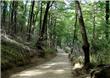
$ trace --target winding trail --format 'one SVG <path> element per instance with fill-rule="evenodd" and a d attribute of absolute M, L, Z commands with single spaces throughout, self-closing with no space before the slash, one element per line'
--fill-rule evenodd
<path fill-rule="evenodd" d="M 12 78 L 72 78 L 72 74 L 71 71 L 72 73 L 71 69 L 71 65 L 68 58 L 68 54 L 65 53 L 62 49 L 58 49 L 58 53 L 56 57 L 50 61 L 45 63 L 46 64 L 42 64 L 38 66 L 33 67 L 18 73 L 11 76 L 9 77 Z"/>

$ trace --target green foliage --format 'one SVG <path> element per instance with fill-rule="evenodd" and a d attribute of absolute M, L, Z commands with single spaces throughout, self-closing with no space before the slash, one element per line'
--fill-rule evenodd
<path fill-rule="evenodd" d="M 65 47 L 64 49 L 66 53 L 72 52 L 71 51 L 69 47 Z"/>
<path fill-rule="evenodd" d="M 95 64 L 108 63 L 110 63 L 110 40 L 110 36 L 107 42 L 105 35 L 105 31 L 110 28 L 110 22 L 107 29 L 106 27 L 105 12 L 105 3 L 100 1 L 97 2 L 93 3 L 88 2 L 84 4 L 82 2 L 81 5 L 82 11 L 85 25 L 86 27 L 87 34 L 89 41 L 91 47 L 93 47 L 93 45 L 96 52 L 92 51 L 91 56 L 91 62 Z M 51 18 L 51 21 L 48 16 L 47 25 L 47 30 L 48 30 L 46 34 L 50 34 L 48 36 L 48 38 L 51 33 L 52 37 L 55 36 L 56 38 L 57 45 L 62 45 L 67 46 L 72 44 L 73 43 L 74 31 L 75 29 L 74 24 L 76 19 L 75 18 L 75 6 L 74 1 L 70 2 L 71 3 L 67 5 L 63 2 L 56 1 L 55 4 L 54 3 L 52 7 L 50 7 L 49 14 Z M 25 50 L 21 49 L 21 47 L 8 43 L 2 43 L 2 48 L 1 46 L 2 53 L 1 51 L 2 57 L 1 55 L 2 62 L 1 60 L 2 66 L 6 67 L 5 65 L 9 66 L 13 66 L 12 63 L 17 64 L 21 64 L 28 60 L 24 60 L 27 59 L 28 59 L 28 53 L 25 53 Z M 26 6 L 26 1 L 18 1 L 17 14 L 17 32 L 20 33 L 15 36 L 21 36 L 23 41 L 26 41 L 28 34 L 29 24 L 31 1 L 28 1 Z M 34 48 L 36 47 L 36 43 L 39 37 L 39 33 L 40 29 L 39 25 L 40 19 L 40 5 L 39 1 L 36 1 L 34 9 L 34 15 L 33 13 L 34 18 L 32 20 L 32 33 L 31 31 L 32 38 L 30 47 Z M 10 24 L 11 13 L 12 9 L 11 4 L 12 6 L 12 1 L 8 0 L 6 0 L 6 4 L 5 8 L 7 8 L 6 13 L 6 26 L 4 26 L 4 28 L 7 27 L 7 31 L 14 30 L 11 28 L 13 28 Z M 76 34 L 77 38 L 75 42 L 76 44 L 78 40 L 80 43 L 82 40 L 81 33 L 80 35 L 79 21 L 77 21 L 76 30 Z M 50 45 L 51 48 L 45 47 L 44 50 L 45 54 L 52 54 L 57 51 L 55 51 Z M 42 1 L 42 24 L 43 22 L 43 18 L 45 11 L 47 1 Z M 93 40 L 93 26 L 95 23 L 95 36 L 94 43 L 90 42 L 91 41 Z M 95 16 L 95 22 L 93 22 L 93 16 Z M 3 5 L 2 7 L 2 17 L 3 15 Z M 35 24 L 33 24 L 33 22 L 35 19 Z M 64 49 L 66 50 L 67 53 L 68 51 L 68 49 Z M 95 9 L 95 11 L 92 10 Z M 110 32 L 110 30 L 107 31 Z M 55 23 L 56 25 L 54 26 Z M 8 33 L 10 32 L 5 32 Z M 80 45 L 82 44 L 81 42 Z M 56 19 L 56 23 L 55 22 Z M 51 40 L 50 38 L 49 40 Z"/>
<path fill-rule="evenodd" d="M 29 58 L 30 60 L 28 52 L 27 53 L 25 49 L 24 51 L 21 47 L 19 47 L 10 43 L 6 43 L 2 42 L 1 47 L 1 52 L 2 50 L 1 55 L 1 69 L 4 70 L 8 68 L 10 68 L 17 65 L 20 66 L 18 65 L 23 65 L 29 63 Z M 28 59 L 28 60 L 27 61 L 27 59 Z"/>
<path fill-rule="evenodd" d="M 99 39 L 101 40 L 97 40 L 94 47 L 95 49 L 95 53 L 93 50 L 91 53 L 91 62 L 96 65 L 101 64 L 110 64 L 110 46 L 109 42 L 105 39 Z"/>
<path fill-rule="evenodd" d="M 44 51 L 46 55 L 51 54 L 55 54 L 56 52 L 57 51 L 53 48 L 45 48 Z"/>
<path fill-rule="evenodd" d="M 91 54 L 91 63 L 96 64 L 94 65 L 105 64 L 110 64 L 110 58 L 109 60 L 110 56 L 110 50 L 109 52 L 110 49 L 105 49 L 101 51 L 97 51 L 97 53 L 95 54 Z"/>

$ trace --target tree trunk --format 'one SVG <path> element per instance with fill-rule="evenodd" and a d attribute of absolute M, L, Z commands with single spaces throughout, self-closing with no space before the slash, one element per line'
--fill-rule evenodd
<path fill-rule="evenodd" d="M 42 2 L 41 0 L 40 9 L 40 30 L 41 32 L 42 24 Z"/>
<path fill-rule="evenodd" d="M 71 54 L 73 51 L 74 42 L 76 39 L 76 31 L 77 19 L 77 14 L 76 12 L 75 19 L 74 29 L 75 27 L 74 32 L 72 43 Z"/>
<path fill-rule="evenodd" d="M 30 16 L 29 20 L 30 18 L 29 23 L 29 27 L 28 36 L 27 40 L 30 41 L 31 37 L 31 33 L 32 25 L 33 13 L 34 9 L 35 1 L 32 1 L 32 6 L 30 10 Z"/>
<path fill-rule="evenodd" d="M 46 29 L 47 27 L 46 23 L 47 25 L 47 19 L 48 13 L 50 6 L 50 1 L 48 1 L 47 4 L 45 12 L 43 21 L 41 29 L 39 35 L 40 35 L 38 40 L 36 44 L 36 48 L 37 47 L 39 51 L 38 56 L 43 57 L 45 57 L 45 54 L 43 48 L 46 47 L 46 43 L 45 42 L 46 38 L 45 34 L 47 33 Z"/>
<path fill-rule="evenodd" d="M 109 36 L 108 29 L 109 25 L 108 27 L 109 21 L 109 13 L 110 15 L 109 10 L 109 0 L 106 0 L 106 17 L 105 15 L 106 21 L 106 27 L 105 32 L 106 38 L 107 40 Z"/>
<path fill-rule="evenodd" d="M 96 46 L 95 42 L 96 38 L 96 27 L 95 22 L 96 24 L 95 20 L 96 22 L 95 17 L 96 12 L 96 8 L 95 4 L 96 6 L 95 1 L 92 6 L 93 7 L 91 15 L 92 15 L 93 19 L 93 32 L 92 37 L 93 37 L 91 42 L 92 46 L 93 47 L 91 47 L 93 52 L 96 52 Z"/>
<path fill-rule="evenodd" d="M 34 35 L 34 33 L 36 26 L 35 26 L 37 19 L 39 12 L 39 6 L 38 4 L 38 8 L 34 13 L 32 23 L 33 27 L 32 28 L 32 32 Z"/>
<path fill-rule="evenodd" d="M 4 27 L 5 27 L 6 19 L 6 14 L 7 6 L 7 2 L 5 1 L 3 1 L 4 6 L 3 7 L 3 12 L 2 17 L 1 28 Z"/>
<path fill-rule="evenodd" d="M 95 5 L 93 5 L 93 42 L 95 39 Z"/>
<path fill-rule="evenodd" d="M 54 23 L 53 34 L 53 41 L 52 42 L 55 49 L 56 42 L 55 44 L 56 40 L 56 19 L 55 17 Z"/>
<path fill-rule="evenodd" d="M 10 28 L 11 26 L 11 31 L 10 32 L 12 36 L 16 36 L 15 35 L 17 32 L 17 27 L 16 29 L 17 23 L 17 17 L 16 19 L 17 15 L 17 11 L 18 1 L 13 1 L 12 4 L 11 9 L 12 7 L 11 16 L 11 21 L 10 19 L 11 23 L 10 26 L 11 24 Z"/>
<path fill-rule="evenodd" d="M 42 26 L 41 31 L 40 38 L 41 40 L 47 38 L 45 36 L 46 30 L 44 30 L 48 27 L 46 27 L 47 21 L 48 12 L 50 7 L 49 4 L 50 6 L 50 1 L 48 1 L 47 4 L 44 17 Z"/>
<path fill-rule="evenodd" d="M 74 43 L 75 38 L 76 40 L 76 31 L 77 19 L 77 13 L 76 15 L 76 20 L 74 26 L 75 27 L 74 32 L 73 45 Z"/>
<path fill-rule="evenodd" d="M 14 23 L 13 25 L 14 21 L 14 17 L 13 19 L 14 15 L 14 0 L 11 5 L 11 15 L 10 26 L 11 30 L 10 28 L 10 35 L 14 34 L 13 33 L 12 31 L 13 27 Z"/>
<path fill-rule="evenodd" d="M 17 9 L 18 3 L 19 2 L 15 1 L 14 8 L 14 34 L 18 33 L 17 32 Z"/>
<path fill-rule="evenodd" d="M 87 69 L 89 64 L 90 64 L 89 51 L 89 45 L 88 41 L 85 27 L 82 13 L 79 1 L 75 1 L 77 13 L 80 25 L 81 35 L 82 33 L 83 44 L 82 48 L 84 52 L 85 56 L 84 61 L 85 68 L 87 65 Z"/>
<path fill-rule="evenodd" d="M 27 18 L 26 20 L 27 12 L 27 6 L 28 0 L 26 0 L 26 4 L 25 2 L 23 14 L 24 15 L 23 18 L 25 18 L 25 22 L 24 25 L 26 25 Z M 23 31 L 24 27 L 23 25 L 20 29 L 21 33 L 23 33 L 24 29 Z"/>

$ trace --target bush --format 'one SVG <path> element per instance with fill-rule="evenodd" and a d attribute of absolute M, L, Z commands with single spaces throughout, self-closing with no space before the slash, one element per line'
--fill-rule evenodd
<path fill-rule="evenodd" d="M 5 70 L 14 66 L 16 66 L 23 65 L 28 63 L 30 58 L 29 57 L 28 51 L 27 53 L 23 48 L 22 50 L 22 48 L 10 43 L 8 43 L 2 42 L 1 45 L 1 69 L 4 70 Z"/>
<path fill-rule="evenodd" d="M 91 57 L 91 61 L 94 65 L 103 64 L 110 64 L 110 45 L 107 40 L 103 40 L 105 39 L 97 41 L 96 40 L 95 46 L 97 46 L 97 48 L 96 52 L 91 52 L 91 56 L 89 57 Z"/>
<path fill-rule="evenodd" d="M 44 50 L 45 54 L 55 54 L 56 50 L 54 48 L 50 48 L 46 47 Z"/>
<path fill-rule="evenodd" d="M 65 47 L 64 49 L 66 53 L 72 52 L 71 51 L 70 47 Z"/>

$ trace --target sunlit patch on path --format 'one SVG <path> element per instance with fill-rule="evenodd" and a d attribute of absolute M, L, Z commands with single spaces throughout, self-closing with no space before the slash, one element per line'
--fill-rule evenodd
<path fill-rule="evenodd" d="M 74 70 L 78 68 L 82 68 L 83 66 L 83 65 L 79 63 L 75 63 L 75 64 L 72 69 Z"/>
<path fill-rule="evenodd" d="M 44 64 L 37 66 L 31 68 L 23 71 L 19 73 L 15 74 L 9 77 L 12 78 L 72 78 L 71 68 L 71 64 L 69 63 L 68 56 L 62 49 L 58 49 L 58 54 L 55 58 L 48 62 Z"/>

